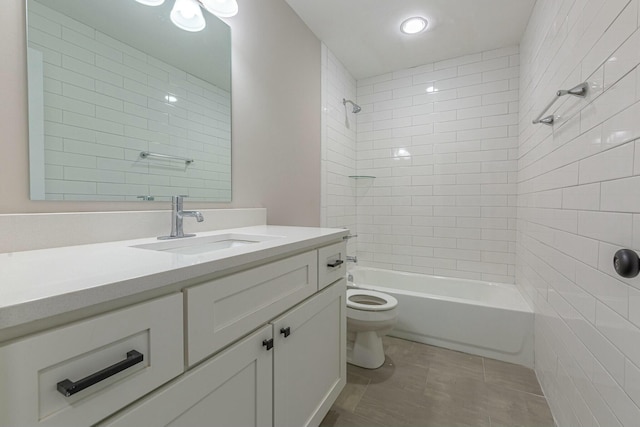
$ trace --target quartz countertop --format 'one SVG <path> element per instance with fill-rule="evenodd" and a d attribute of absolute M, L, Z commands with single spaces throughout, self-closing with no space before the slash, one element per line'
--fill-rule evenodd
<path fill-rule="evenodd" d="M 11 327 L 149 291 L 155 290 L 177 283 L 239 267 L 248 264 L 329 243 L 348 234 L 348 230 L 323 228 L 272 226 L 265 225 L 198 233 L 197 237 L 219 235 L 231 233 L 274 236 L 278 238 L 237 247 L 192 255 L 188 255 L 131 247 L 133 246 L 159 242 L 156 238 L 140 239 L 0 254 L 0 329 Z"/>

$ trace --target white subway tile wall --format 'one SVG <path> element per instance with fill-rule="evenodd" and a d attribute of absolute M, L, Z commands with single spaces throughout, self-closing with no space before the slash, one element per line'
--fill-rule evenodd
<path fill-rule="evenodd" d="M 323 43 L 322 48 L 322 106 L 323 110 L 322 119 L 322 158 L 321 225 L 325 227 L 339 228 L 348 227 L 353 235 L 357 233 L 356 212 L 356 191 L 360 181 L 352 177 L 356 175 L 356 135 L 357 129 L 356 116 L 352 112 L 351 104 L 343 105 L 342 99 L 356 100 L 356 81 L 348 71 L 327 47 Z M 356 239 L 350 239 L 348 243 L 348 254 L 356 255 Z"/>
<path fill-rule="evenodd" d="M 536 310 L 536 370 L 559 427 L 570 426 L 638 426 L 640 417 L 640 278 L 622 279 L 613 271 L 612 256 L 621 247 L 640 249 L 640 151 L 640 112 L 640 40 L 638 0 L 538 0 L 521 45 L 520 109 L 519 128 L 516 282 Z M 531 121 L 559 89 L 571 87 L 584 81 L 589 82 L 590 92 L 586 99 L 563 97 L 552 109 L 557 118 L 556 126 L 532 125 Z"/>
<path fill-rule="evenodd" d="M 137 196 L 154 196 L 159 200 L 177 194 L 189 195 L 193 200 L 231 200 L 230 93 L 50 9 L 37 2 L 29 2 L 29 46 L 42 52 L 44 57 L 45 169 L 46 200 L 136 200 Z M 139 159 L 140 151 L 198 159 L 186 168 L 184 162 Z"/>
<path fill-rule="evenodd" d="M 424 65 L 358 81 L 357 96 L 363 111 L 357 115 L 357 175 L 371 175 L 376 179 L 359 180 L 356 195 L 358 234 L 358 257 L 361 265 L 413 272 L 509 283 L 514 283 L 515 263 L 519 87 L 519 48 L 514 46 Z"/>

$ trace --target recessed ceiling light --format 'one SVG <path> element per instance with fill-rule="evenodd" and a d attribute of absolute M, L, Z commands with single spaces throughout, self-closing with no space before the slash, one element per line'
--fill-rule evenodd
<path fill-rule="evenodd" d="M 400 28 L 403 33 L 408 34 L 416 34 L 421 32 L 425 30 L 427 26 L 427 20 L 422 17 L 411 17 L 402 22 Z"/>

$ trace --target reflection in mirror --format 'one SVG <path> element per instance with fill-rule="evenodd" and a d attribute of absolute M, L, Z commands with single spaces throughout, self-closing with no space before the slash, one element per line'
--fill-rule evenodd
<path fill-rule="evenodd" d="M 230 91 L 231 81 L 230 28 L 212 14 L 206 14 L 206 28 L 198 33 L 183 31 L 172 24 L 169 17 L 174 1 L 165 1 L 162 6 L 150 7 L 133 0 L 28 0 L 28 72 L 31 199 L 36 200 L 87 200 L 110 201 L 168 200 L 172 195 L 188 195 L 192 201 L 231 201 L 231 126 Z"/>

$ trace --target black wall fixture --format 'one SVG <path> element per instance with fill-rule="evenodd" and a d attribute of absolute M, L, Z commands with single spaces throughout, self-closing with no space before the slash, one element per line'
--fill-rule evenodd
<path fill-rule="evenodd" d="M 614 268 L 619 275 L 626 278 L 632 278 L 637 277 L 640 272 L 640 259 L 635 251 L 628 249 L 619 249 L 615 254 L 613 260 Z"/>

